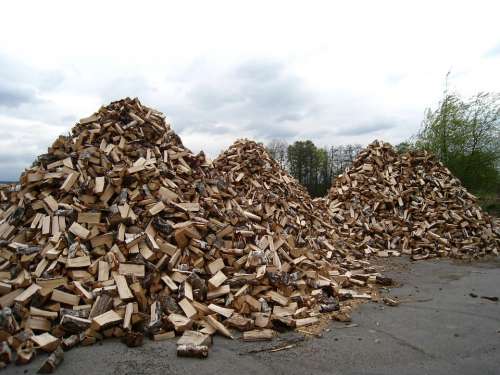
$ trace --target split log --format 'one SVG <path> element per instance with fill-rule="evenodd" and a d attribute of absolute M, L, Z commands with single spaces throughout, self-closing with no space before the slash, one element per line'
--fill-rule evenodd
<path fill-rule="evenodd" d="M 189 345 L 178 345 L 177 348 L 177 355 L 181 357 L 186 357 L 203 358 L 203 359 L 208 357 L 208 346 L 202 345 L 196 346 L 198 345 L 187 344 Z"/>

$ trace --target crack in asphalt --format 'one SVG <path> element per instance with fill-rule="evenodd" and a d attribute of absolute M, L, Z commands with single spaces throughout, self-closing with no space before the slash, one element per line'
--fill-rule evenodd
<path fill-rule="evenodd" d="M 410 348 L 432 359 L 443 359 L 438 357 L 433 354 L 426 352 L 425 350 L 418 346 L 402 338 L 397 336 L 394 334 L 381 329 L 371 328 L 372 330 L 386 335 L 397 341 L 398 343 L 402 345 Z"/>

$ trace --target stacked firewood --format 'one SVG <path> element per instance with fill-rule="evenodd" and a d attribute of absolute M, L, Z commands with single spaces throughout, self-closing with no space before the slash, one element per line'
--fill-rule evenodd
<path fill-rule="evenodd" d="M 238 142 L 212 164 L 202 153 L 195 155 L 186 149 L 160 113 L 144 106 L 135 98 L 114 102 L 75 125 L 70 135 L 61 137 L 22 174 L 19 185 L 0 187 L 0 362 L 27 363 L 40 350 L 52 353 L 39 371 L 51 372 L 63 358 L 63 351 L 78 345 L 90 345 L 106 337 L 121 337 L 128 346 L 140 346 L 145 335 L 159 341 L 180 335 L 178 355 L 206 357 L 213 333 L 234 338 L 234 329 L 244 331 L 244 340 L 270 339 L 278 329 L 300 327 L 316 323 L 321 313 L 335 311 L 340 320 L 348 317 L 348 299 L 370 299 L 372 284 L 389 282 L 364 261 L 355 259 L 335 243 L 338 238 L 327 214 L 316 212 L 306 192 L 273 162 L 262 146 L 248 141 Z"/>
<path fill-rule="evenodd" d="M 326 200 L 315 202 L 326 204 L 333 222 L 339 226 L 339 234 L 346 240 L 344 243 L 351 253 L 376 254 L 383 257 L 405 253 L 417 259 L 440 256 L 448 256 L 458 258 L 472 258 L 490 253 L 498 254 L 500 243 L 500 231 L 491 218 L 478 206 L 476 200 L 445 167 L 430 154 L 422 151 L 414 151 L 400 155 L 387 143 L 375 141 L 359 154 L 349 169 L 335 180 Z"/>

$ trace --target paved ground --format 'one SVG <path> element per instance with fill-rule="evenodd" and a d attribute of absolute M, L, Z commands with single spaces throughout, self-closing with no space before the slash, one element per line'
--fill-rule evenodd
<path fill-rule="evenodd" d="M 407 302 L 395 308 L 373 303 L 364 304 L 353 316 L 353 321 L 358 327 L 344 328 L 344 324 L 334 323 L 322 338 L 309 338 L 300 342 L 293 349 L 272 353 L 268 352 L 250 353 L 246 352 L 269 346 L 283 345 L 303 337 L 296 333 L 282 335 L 272 343 L 245 343 L 217 337 L 207 360 L 177 358 L 175 354 L 175 341 L 156 343 L 148 341 L 143 347 L 131 349 L 116 341 L 108 341 L 92 347 L 78 348 L 66 353 L 65 361 L 56 372 L 62 374 L 229 374 L 288 374 L 465 374 L 498 375 L 500 371 L 500 303 L 483 299 L 479 296 L 500 296 L 500 260 L 467 264 L 441 260 L 408 264 L 407 259 L 398 259 L 387 267 L 388 273 L 401 283 L 400 287 L 392 289 L 391 294 Z M 33 364 L 21 367 L 11 366 L 3 372 L 9 374 L 34 373 L 45 356 L 40 356 Z M 469 293 L 477 294 L 477 298 L 470 297 Z"/>

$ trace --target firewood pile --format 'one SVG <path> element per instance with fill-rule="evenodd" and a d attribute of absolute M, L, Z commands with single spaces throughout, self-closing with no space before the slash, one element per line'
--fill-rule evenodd
<path fill-rule="evenodd" d="M 265 233 L 275 233 L 275 240 L 280 244 L 291 245 L 291 249 L 298 248 L 309 248 L 317 254 L 321 254 L 328 260 L 334 259 L 339 263 L 345 260 L 347 254 L 341 246 L 336 246 L 338 242 L 337 225 L 331 225 L 328 213 L 324 210 L 318 210 L 314 205 L 306 189 L 276 163 L 262 145 L 250 140 L 243 139 L 237 141 L 214 161 L 215 170 L 224 177 L 226 188 L 226 206 L 254 222 L 253 227 Z M 278 247 L 276 250 L 286 257 L 282 249 Z M 280 263 L 275 264 L 279 269 Z"/>
<path fill-rule="evenodd" d="M 322 312 L 330 312 L 337 319 L 349 319 L 349 300 L 372 298 L 370 292 L 375 283 L 391 283 L 363 260 L 357 260 L 345 250 L 335 245 L 338 238 L 327 214 L 315 211 L 307 192 L 273 162 L 262 146 L 248 141 L 239 141 L 212 164 L 202 153 L 195 155 L 186 149 L 160 113 L 144 106 L 136 99 L 126 99 L 112 103 L 77 123 L 68 136 L 62 136 L 22 174 L 19 185 L 0 187 L 0 365 L 29 363 L 39 350 L 51 353 L 39 372 L 52 372 L 63 359 L 64 351 L 78 345 L 91 345 L 107 337 L 120 337 L 129 346 L 141 345 L 145 336 L 159 341 L 180 336 L 176 352 L 181 356 L 207 357 L 212 335 L 217 333 L 230 338 L 235 338 L 235 330 L 244 331 L 243 340 L 267 340 L 281 329 L 301 327 L 317 323 Z"/>
<path fill-rule="evenodd" d="M 345 244 L 352 254 L 375 254 L 381 257 L 408 254 L 415 260 L 431 257 L 446 256 L 457 258 L 473 258 L 490 253 L 498 255 L 500 244 L 500 229 L 488 215 L 481 210 L 475 199 L 444 166 L 428 153 L 414 151 L 400 155 L 387 143 L 375 141 L 359 154 L 350 168 L 335 180 L 326 200 L 327 207 L 333 222 L 338 225 L 340 235 L 347 240 Z"/>

